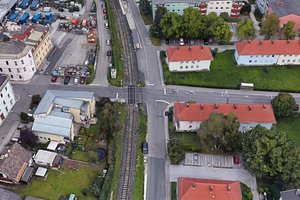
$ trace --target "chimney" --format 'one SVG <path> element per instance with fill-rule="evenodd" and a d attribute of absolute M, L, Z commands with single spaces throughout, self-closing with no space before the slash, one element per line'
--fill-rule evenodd
<path fill-rule="evenodd" d="M 215 109 L 218 109 L 218 104 L 214 104 Z"/>
<path fill-rule="evenodd" d="M 259 42 L 259 45 L 263 45 L 261 44 L 263 43 L 261 39 Z"/>
<path fill-rule="evenodd" d="M 266 109 L 266 105 L 264 104 L 262 105 L 264 110 Z"/>
<path fill-rule="evenodd" d="M 192 50 L 190 46 L 189 47 L 189 51 L 191 51 Z"/>
<path fill-rule="evenodd" d="M 201 111 L 202 110 L 204 110 L 204 105 L 202 103 L 200 106 Z"/>
<path fill-rule="evenodd" d="M 186 107 L 189 108 L 189 103 L 186 103 Z"/>
<path fill-rule="evenodd" d="M 203 46 L 201 46 L 201 50 L 203 50 Z"/>
<path fill-rule="evenodd" d="M 229 183 L 227 186 L 228 193 L 229 193 L 231 189 L 231 185 Z"/>
<path fill-rule="evenodd" d="M 237 108 L 237 105 L 235 104 L 233 104 L 234 110 L 238 109 Z"/>
<path fill-rule="evenodd" d="M 195 183 L 192 184 L 192 189 L 194 190 L 196 187 Z"/>
<path fill-rule="evenodd" d="M 290 40 L 287 40 L 287 44 L 289 45 L 290 44 Z"/>
<path fill-rule="evenodd" d="M 252 41 L 248 40 L 248 44 L 252 43 L 250 42 Z"/>
<path fill-rule="evenodd" d="M 252 106 L 248 106 L 249 113 L 252 109 Z"/>
<path fill-rule="evenodd" d="M 214 188 L 214 186 L 213 185 L 209 185 L 209 189 L 211 193 L 212 192 Z"/>
<path fill-rule="evenodd" d="M 274 40 L 271 40 L 271 41 L 272 46 L 275 42 Z"/>

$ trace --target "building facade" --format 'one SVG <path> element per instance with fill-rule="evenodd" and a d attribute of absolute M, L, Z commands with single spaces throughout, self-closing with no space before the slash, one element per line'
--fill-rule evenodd
<path fill-rule="evenodd" d="M 244 41 L 235 43 L 235 54 L 234 54 L 236 62 L 238 66 L 253 66 L 276 65 L 300 65 L 300 40 L 264 40 L 262 41 Z"/>
<path fill-rule="evenodd" d="M 205 71 L 203 70 L 209 71 L 210 69 L 210 64 L 213 59 L 210 49 L 206 46 L 189 46 L 191 47 L 183 46 L 177 46 L 179 47 L 174 47 L 166 49 L 166 60 L 170 71 L 175 72 L 179 72 L 200 71 Z"/>
<path fill-rule="evenodd" d="M 244 4 L 244 2 L 240 0 L 198 0 L 194 1 L 190 0 L 186 1 L 178 0 L 153 0 L 152 2 L 153 18 L 155 17 L 155 14 L 158 7 L 164 7 L 166 8 L 168 12 L 174 12 L 180 14 L 178 15 L 182 15 L 185 9 L 189 7 L 193 7 L 199 9 L 199 11 L 203 14 L 208 14 L 214 12 L 218 15 L 222 13 L 226 13 L 231 17 L 239 17 L 241 9 Z"/>
<path fill-rule="evenodd" d="M 272 125 L 277 123 L 271 105 L 247 104 L 215 104 L 179 103 L 178 102 L 174 104 L 174 124 L 177 132 L 186 132 L 184 131 L 194 132 L 198 130 L 202 122 L 206 121 L 212 113 L 221 113 L 226 116 L 230 113 L 234 113 L 240 122 L 240 126 L 239 131 L 244 132 L 249 130 L 259 125 L 271 130 Z"/>
<path fill-rule="evenodd" d="M 16 102 L 16 101 L 13 89 L 8 77 L 6 75 L 0 74 L 0 114 L 0 127 L 12 109 Z"/>
<path fill-rule="evenodd" d="M 17 81 L 26 81 L 31 79 L 36 71 L 36 67 L 32 51 L 32 47 L 31 47 L 27 45 L 23 42 L 19 40 L 15 40 L 11 41 L 1 41 L 0 44 L 0 73 L 8 75 L 10 78 L 10 80 Z"/>

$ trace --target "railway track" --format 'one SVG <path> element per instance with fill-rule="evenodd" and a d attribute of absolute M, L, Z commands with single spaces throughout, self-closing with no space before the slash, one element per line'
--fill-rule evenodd
<path fill-rule="evenodd" d="M 119 33 L 119 36 L 122 42 L 123 58 L 125 69 L 126 78 L 125 83 L 128 87 L 128 111 L 126 121 L 123 143 L 122 160 L 121 173 L 119 179 L 117 199 L 122 200 L 131 200 L 133 191 L 135 170 L 136 163 L 137 149 L 137 113 L 136 101 L 135 82 L 135 78 L 134 71 L 137 66 L 136 57 L 131 36 L 131 32 L 125 16 L 124 16 L 118 0 L 111 0 L 112 8 L 117 20 Z"/>

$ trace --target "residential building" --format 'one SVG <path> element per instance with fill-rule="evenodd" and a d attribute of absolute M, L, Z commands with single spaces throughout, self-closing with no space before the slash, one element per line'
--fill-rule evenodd
<path fill-rule="evenodd" d="M 22 41 L 18 40 L 8 41 L 1 40 L 3 41 L 0 41 L 0 72 L 1 74 L 5 74 L 9 76 L 11 80 L 16 81 L 25 81 L 30 80 L 33 76 L 36 70 L 36 66 L 34 60 L 32 51 L 32 47 L 27 45 Z"/>
<path fill-rule="evenodd" d="M 216 180 L 210 179 L 206 179 L 192 178 L 180 177 L 177 181 L 178 188 L 177 189 L 178 196 L 178 200 L 194 200 L 198 199 L 209 200 L 241 200 L 242 198 L 240 183 L 239 181 Z"/>
<path fill-rule="evenodd" d="M 270 7 L 269 0 L 256 0 L 256 6 L 262 14 L 265 14 L 269 8 Z"/>
<path fill-rule="evenodd" d="M 0 127 L 12 109 L 16 102 L 14 93 L 13 88 L 9 80 L 9 77 L 5 76 L 7 75 L 0 74 Z"/>
<path fill-rule="evenodd" d="M 18 143 L 14 143 L 10 148 L 6 149 L 5 150 L 3 154 L 1 154 L 0 159 L 0 182 L 12 184 L 18 184 L 27 168 L 28 166 L 29 168 L 29 164 L 31 161 L 32 153 L 24 148 L 19 144 Z"/>
<path fill-rule="evenodd" d="M 3 200 L 22 200 L 21 196 L 20 196 L 17 194 L 13 192 L 6 190 L 5 190 L 1 188 L 0 189 L 0 199 Z"/>
<path fill-rule="evenodd" d="M 240 126 L 239 131 L 247 131 L 259 125 L 271 130 L 272 125 L 277 123 L 273 112 L 271 104 L 209 104 L 187 103 L 182 103 L 176 102 L 174 105 L 174 124 L 177 132 L 190 131 L 197 131 L 199 128 L 202 122 L 206 121 L 212 113 L 221 113 L 227 115 L 230 113 L 234 113 L 240 122 Z"/>
<path fill-rule="evenodd" d="M 57 155 L 57 153 L 49 151 L 43 150 L 38 150 L 38 151 L 34 158 L 35 163 L 40 166 L 48 167 L 52 167 L 54 161 Z"/>
<path fill-rule="evenodd" d="M 244 1 L 240 0 L 189 0 L 185 1 L 181 0 L 152 0 L 152 4 L 153 18 L 155 17 L 155 14 L 158 7 L 164 7 L 166 8 L 168 12 L 174 12 L 179 14 L 182 15 L 185 9 L 189 7 L 197 8 L 202 14 L 208 14 L 214 12 L 218 15 L 222 13 L 226 13 L 231 17 L 239 17 L 240 15 L 240 11 L 243 5 L 244 5 Z"/>
<path fill-rule="evenodd" d="M 42 99 L 35 111 L 33 115 L 34 119 L 32 130 L 38 137 L 41 143 L 45 143 L 52 140 L 61 143 L 69 142 L 73 140 L 75 132 L 75 125 L 89 126 L 91 123 L 95 123 L 96 119 L 94 116 L 95 114 L 95 98 L 93 92 L 87 92 L 83 91 L 79 92 L 75 91 L 53 90 L 48 90 Z"/>
<path fill-rule="evenodd" d="M 281 191 L 280 194 L 281 196 L 280 200 L 300 200 L 300 189 L 293 189 L 291 190 Z"/>
<path fill-rule="evenodd" d="M 277 65 L 300 65 L 300 40 L 259 40 L 261 41 L 255 40 L 257 41 L 244 41 L 235 43 L 235 54 L 234 54 L 237 65 L 252 66 Z"/>
<path fill-rule="evenodd" d="M 213 59 L 210 48 L 206 46 L 180 46 L 176 47 L 172 47 L 167 49 L 166 52 L 167 57 L 166 60 L 168 64 L 169 70 L 174 72 L 179 71 L 177 72 L 199 71 L 206 70 L 210 70 L 210 64 Z"/>

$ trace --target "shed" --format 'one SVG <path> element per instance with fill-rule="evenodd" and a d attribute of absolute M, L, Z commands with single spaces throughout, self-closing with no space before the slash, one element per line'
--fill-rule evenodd
<path fill-rule="evenodd" d="M 45 166 L 49 166 L 52 167 L 53 161 L 54 161 L 57 154 L 57 153 L 52 152 L 44 150 L 38 150 L 37 154 L 35 155 L 34 160 L 37 165 Z"/>
<path fill-rule="evenodd" d="M 22 198 L 17 194 L 7 190 L 5 190 L 1 188 L 0 189 L 0 199 L 3 200 L 1 199 L 6 200 L 21 200 Z"/>
<path fill-rule="evenodd" d="M 45 177 L 45 176 L 47 173 L 47 168 L 41 167 L 39 167 L 36 172 L 35 175 L 41 177 Z"/>
<path fill-rule="evenodd" d="M 55 151 L 59 143 L 56 141 L 50 141 L 49 145 L 47 146 L 47 150 Z"/>
<path fill-rule="evenodd" d="M 25 171 L 22 176 L 21 181 L 22 181 L 28 184 L 28 182 L 29 184 L 34 173 L 34 168 L 32 167 L 27 167 Z"/>

